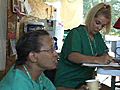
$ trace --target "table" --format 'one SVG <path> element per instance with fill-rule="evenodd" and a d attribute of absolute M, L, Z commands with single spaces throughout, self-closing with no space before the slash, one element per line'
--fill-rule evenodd
<path fill-rule="evenodd" d="M 107 75 L 111 75 L 112 76 L 111 79 L 111 90 L 115 90 L 116 85 L 115 87 L 116 81 L 116 76 L 120 76 L 120 68 L 116 67 L 105 67 L 101 68 L 98 68 L 97 73 L 100 74 Z"/>
<path fill-rule="evenodd" d="M 111 81 L 111 90 L 115 90 L 115 85 L 116 81 L 115 83 L 116 77 L 116 76 L 120 76 L 120 65 L 117 63 L 111 63 L 106 65 L 100 64 L 93 64 L 87 63 L 83 63 L 83 66 L 96 67 L 98 68 L 97 71 L 98 74 L 109 75 L 111 75 L 112 76 Z"/>

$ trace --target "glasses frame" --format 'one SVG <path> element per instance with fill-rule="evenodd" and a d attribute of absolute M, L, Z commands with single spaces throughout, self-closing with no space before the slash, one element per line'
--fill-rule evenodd
<path fill-rule="evenodd" d="M 55 48 L 49 48 L 51 49 L 43 50 L 39 50 L 39 52 L 47 52 L 54 53 L 55 52 Z"/>

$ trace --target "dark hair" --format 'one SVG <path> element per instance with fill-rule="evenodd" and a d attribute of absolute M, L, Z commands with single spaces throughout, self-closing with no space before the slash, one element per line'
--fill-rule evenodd
<path fill-rule="evenodd" d="M 17 59 L 15 65 L 20 65 L 25 64 L 26 61 L 29 53 L 32 52 L 37 52 L 41 49 L 42 45 L 41 40 L 42 42 L 42 38 L 39 37 L 43 36 L 48 35 L 50 34 L 46 31 L 44 30 L 36 30 L 38 31 L 34 31 L 26 33 L 19 39 L 16 45 L 17 57 Z"/>

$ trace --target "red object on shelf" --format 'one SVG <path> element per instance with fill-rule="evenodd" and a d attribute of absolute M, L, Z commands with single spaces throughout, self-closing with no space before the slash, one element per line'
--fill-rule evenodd
<path fill-rule="evenodd" d="M 8 34 L 8 38 L 11 39 L 16 39 L 16 37 L 15 32 L 9 32 Z"/>
<path fill-rule="evenodd" d="M 119 18 L 115 23 L 113 27 L 117 29 L 120 29 L 120 16 Z"/>

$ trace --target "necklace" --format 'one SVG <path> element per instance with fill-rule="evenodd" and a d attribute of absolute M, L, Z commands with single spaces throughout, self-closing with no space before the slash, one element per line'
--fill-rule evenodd
<path fill-rule="evenodd" d="M 30 73 L 29 74 L 28 70 L 24 64 L 23 67 L 25 71 L 26 72 L 28 77 L 29 77 L 30 80 L 32 80 Z"/>
<path fill-rule="evenodd" d="M 31 82 L 33 87 L 34 90 L 35 88 L 35 86 L 31 76 L 29 72 L 28 71 L 27 67 L 24 65 L 23 66 L 23 67 L 25 71 Z M 39 90 L 41 90 L 40 87 L 40 79 L 38 79 L 39 84 L 38 82 L 39 86 Z M 43 86 L 43 90 L 47 90 L 45 86 Z"/>
<path fill-rule="evenodd" d="M 32 78 L 29 72 L 28 71 L 27 67 L 24 65 L 23 66 L 23 67 L 26 73 L 32 84 L 33 88 L 35 88 L 33 83 Z"/>
<path fill-rule="evenodd" d="M 95 53 L 94 53 L 93 46 L 96 48 L 96 43 L 94 38 L 93 41 L 93 45 L 92 47 L 92 45 L 89 34 L 88 34 L 87 30 L 85 30 L 87 35 L 90 47 L 91 51 L 91 52 L 93 56 L 97 54 Z"/>

